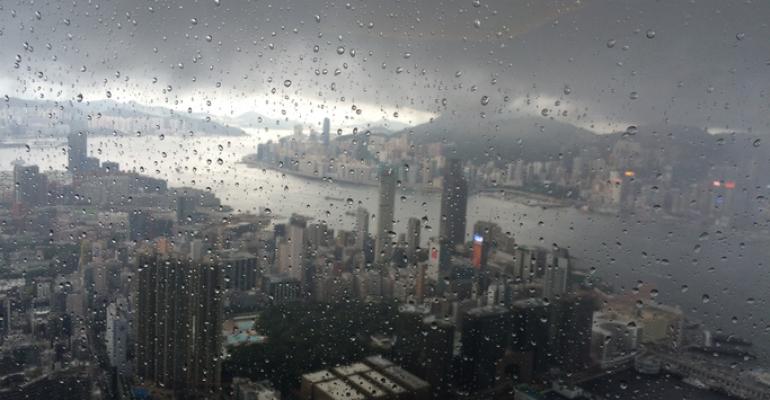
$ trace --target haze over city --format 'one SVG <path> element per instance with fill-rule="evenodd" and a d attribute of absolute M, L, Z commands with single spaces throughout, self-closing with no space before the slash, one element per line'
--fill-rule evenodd
<path fill-rule="evenodd" d="M 770 2 L 751 0 L 491 0 L 283 1 L 247 0 L 26 2 L 0 3 L 0 158 L 0 399 L 182 399 L 257 400 L 474 399 L 528 400 L 601 399 L 770 399 L 770 321 L 766 314 L 770 226 L 770 118 Z"/>

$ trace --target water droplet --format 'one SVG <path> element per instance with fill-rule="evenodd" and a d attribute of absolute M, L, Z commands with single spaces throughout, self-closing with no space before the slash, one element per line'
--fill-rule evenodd
<path fill-rule="evenodd" d="M 637 126 L 633 125 L 631 125 L 627 127 L 624 134 L 629 136 L 633 136 L 637 134 L 638 133 L 638 129 Z"/>
<path fill-rule="evenodd" d="M 761 139 L 757 138 L 759 139 L 755 139 L 752 143 L 753 147 L 759 147 L 761 143 Z"/>
<path fill-rule="evenodd" d="M 481 27 L 481 21 L 479 19 L 475 19 L 473 22 L 474 27 L 478 29 L 479 28 Z"/>
<path fill-rule="evenodd" d="M 315 21 L 318 23 L 320 23 L 321 19 L 321 16 L 317 14 L 314 17 Z"/>
<path fill-rule="evenodd" d="M 480 104 L 485 106 L 489 104 L 489 97 L 485 95 L 486 96 L 482 96 L 480 102 L 482 103 Z"/>
<path fill-rule="evenodd" d="M 629 98 L 633 100 L 635 100 L 639 98 L 639 96 L 638 92 L 634 91 L 633 91 L 629 94 Z"/>
<path fill-rule="evenodd" d="M 564 94 L 567 95 L 571 94 L 572 90 L 570 86 L 569 85 L 565 85 L 563 91 Z"/>
<path fill-rule="evenodd" d="M 345 48 L 342 46 L 338 46 L 340 47 L 337 47 L 336 51 L 338 55 L 343 55 L 345 52 Z"/>
<path fill-rule="evenodd" d="M 290 87 L 292 85 L 292 81 L 287 79 L 283 83 L 286 88 Z"/>
<path fill-rule="evenodd" d="M 607 41 L 606 45 L 608 48 L 612 48 L 615 47 L 616 43 L 617 43 L 615 39 L 611 39 Z"/>
<path fill-rule="evenodd" d="M 710 296 L 707 294 L 703 294 L 702 298 L 702 302 L 705 304 L 710 302 Z"/>
<path fill-rule="evenodd" d="M 740 41 L 744 39 L 745 37 L 745 33 L 740 32 L 742 33 L 737 33 L 736 35 L 736 39 Z"/>
<path fill-rule="evenodd" d="M 216 6 L 220 6 L 221 4 L 221 0 L 213 0 L 214 5 Z"/>
<path fill-rule="evenodd" d="M 646 31 L 646 36 L 648 39 L 652 39 L 655 38 L 656 34 L 656 32 L 654 30 L 650 29 Z"/>

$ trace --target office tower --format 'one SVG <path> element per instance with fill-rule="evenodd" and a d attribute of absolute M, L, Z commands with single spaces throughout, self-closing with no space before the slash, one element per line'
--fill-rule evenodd
<path fill-rule="evenodd" d="M 552 307 L 550 319 L 549 350 L 553 356 L 550 362 L 550 368 L 557 368 L 563 372 L 574 372 L 587 368 L 590 363 L 591 342 L 593 315 L 597 308 L 595 298 L 589 293 L 581 293 L 573 295 L 564 296 L 556 302 L 552 302 Z"/>
<path fill-rule="evenodd" d="M 128 372 L 127 358 L 128 356 L 128 344 L 129 322 L 127 306 L 126 302 L 114 302 L 107 305 L 106 319 L 105 342 L 108 359 L 112 367 L 116 368 L 118 372 L 124 374 Z"/>
<path fill-rule="evenodd" d="M 147 384 L 151 383 L 175 391 L 203 391 L 216 390 L 220 382 L 220 368 L 223 276 L 221 267 L 207 260 L 193 264 L 150 250 L 143 250 L 138 259 L 136 298 L 136 347 L 135 356 L 137 376 Z"/>
<path fill-rule="evenodd" d="M 392 253 L 392 240 L 395 205 L 395 196 L 397 177 L 397 173 L 392 167 L 385 167 L 381 169 L 379 176 L 380 181 L 379 188 L 379 202 L 377 220 L 376 242 L 375 251 L 375 261 L 379 264 L 384 264 L 390 261 Z"/>
<path fill-rule="evenodd" d="M 182 195 L 177 197 L 176 208 L 176 218 L 178 224 L 185 224 L 189 222 L 192 218 L 195 212 L 196 204 L 195 198 L 191 196 Z"/>
<path fill-rule="evenodd" d="M 513 329 L 511 339 L 511 348 L 512 370 L 520 382 L 533 382 L 535 378 L 547 372 L 550 364 L 549 342 L 551 318 L 551 307 L 541 299 L 527 299 L 513 302 Z"/>
<path fill-rule="evenodd" d="M 330 119 L 328 118 L 324 118 L 321 139 L 322 143 L 324 146 L 328 146 L 330 142 Z"/>
<path fill-rule="evenodd" d="M 422 304 L 426 296 L 428 289 L 426 279 L 426 275 L 428 264 L 423 262 L 416 263 L 415 291 L 415 300 L 418 304 Z"/>
<path fill-rule="evenodd" d="M 497 384 L 499 362 L 504 358 L 512 322 L 511 313 L 507 308 L 496 306 L 486 306 L 471 309 L 464 314 L 462 323 L 461 348 L 463 362 L 462 371 L 462 380 L 468 389 L 473 390 L 489 389 Z"/>
<path fill-rule="evenodd" d="M 441 201 L 441 214 L 440 233 L 441 239 L 447 242 L 451 249 L 458 245 L 465 244 L 465 238 L 468 188 L 464 175 L 462 161 L 458 159 L 449 159 L 443 173 L 443 185 Z"/>
<path fill-rule="evenodd" d="M 84 132 L 73 132 L 68 135 L 68 170 L 75 176 L 82 176 L 86 169 L 88 162 L 87 139 L 87 134 Z"/>
<path fill-rule="evenodd" d="M 417 251 L 420 245 L 421 223 L 420 219 L 416 218 L 410 218 L 407 223 L 406 242 L 406 254 L 410 264 L 413 264 L 417 262 Z"/>
<path fill-rule="evenodd" d="M 546 264 L 543 281 L 543 297 L 550 299 L 564 295 L 568 289 L 568 283 L 570 267 L 569 257 L 566 250 L 553 253 L 548 253 L 546 257 Z"/>
<path fill-rule="evenodd" d="M 440 319 L 430 315 L 422 321 L 422 328 L 423 344 L 420 349 L 419 358 L 422 368 L 417 372 L 431 385 L 433 398 L 439 399 L 446 398 L 454 383 L 454 379 L 451 375 L 453 356 L 455 325 L 447 319 Z"/>
<path fill-rule="evenodd" d="M 366 245 L 368 240 L 369 232 L 369 223 L 370 215 L 368 211 L 363 207 L 359 207 L 356 212 L 355 239 L 355 248 L 359 250 L 365 250 Z"/>
<path fill-rule="evenodd" d="M 14 191 L 14 202 L 28 208 L 45 204 L 47 195 L 47 189 L 48 181 L 45 175 L 40 174 L 39 167 L 35 165 L 27 166 L 16 164 L 14 166 L 13 173 L 15 186 Z"/>

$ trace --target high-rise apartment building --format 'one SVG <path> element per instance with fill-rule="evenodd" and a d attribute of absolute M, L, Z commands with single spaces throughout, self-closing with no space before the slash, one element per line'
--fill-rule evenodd
<path fill-rule="evenodd" d="M 369 232 L 369 221 L 370 215 L 368 211 L 363 207 L 359 207 L 356 212 L 355 239 L 355 248 L 358 250 L 364 250 L 368 240 Z"/>
<path fill-rule="evenodd" d="M 410 218 L 407 223 L 406 242 L 406 254 L 410 264 L 413 264 L 417 262 L 417 251 L 420 245 L 421 235 L 421 223 L 420 219 L 416 218 Z"/>
<path fill-rule="evenodd" d="M 395 169 L 391 167 L 385 167 L 380 171 L 379 178 L 379 202 L 377 220 L 376 242 L 375 251 L 375 261 L 379 264 L 387 263 L 391 259 L 393 238 L 391 237 L 394 223 L 395 201 L 395 195 L 397 180 L 397 173 Z"/>
<path fill-rule="evenodd" d="M 135 356 L 137 376 L 146 384 L 152 384 L 176 391 L 193 390 L 216 391 L 220 383 L 220 370 L 223 276 L 221 267 L 205 259 L 199 263 L 191 263 L 168 254 L 151 250 L 145 250 L 138 258 L 136 297 L 136 347 Z"/>

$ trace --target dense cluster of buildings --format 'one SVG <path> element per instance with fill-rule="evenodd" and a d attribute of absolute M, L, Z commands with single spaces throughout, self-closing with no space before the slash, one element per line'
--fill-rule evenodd
<path fill-rule="evenodd" d="M 736 168 L 713 166 L 706 171 L 682 171 L 688 168 L 681 165 L 681 156 L 676 157 L 676 151 L 662 152 L 656 148 L 650 148 L 630 139 L 616 140 L 606 152 L 595 148 L 584 149 L 576 155 L 561 155 L 558 159 L 538 160 L 517 160 L 504 163 L 494 162 L 472 166 L 469 173 L 470 178 L 481 187 L 506 188 L 569 200 L 573 203 L 599 212 L 649 214 L 653 212 L 661 212 L 674 217 L 700 218 L 729 224 L 736 214 L 745 214 L 752 209 L 752 197 L 749 189 L 758 185 L 756 175 L 749 179 Z"/>
<path fill-rule="evenodd" d="M 188 188 L 172 189 L 163 181 L 121 171 L 116 164 L 88 157 L 85 134 L 70 135 L 67 180 L 50 179 L 33 166 L 15 166 L 13 190 L 2 198 L 2 257 L 0 261 L 0 396 L 18 396 L 45 389 L 69 378 L 81 383 L 73 397 L 150 398 L 326 399 L 413 398 L 458 398 L 508 393 L 514 385 L 527 384 L 539 389 L 582 373 L 631 364 L 647 345 L 673 352 L 689 346 L 708 346 L 710 337 L 702 327 L 686 322 L 680 310 L 604 296 L 585 282 L 566 249 L 520 246 L 494 222 L 474 222 L 471 239 L 466 237 L 468 185 L 467 169 L 460 160 L 445 154 L 436 173 L 442 192 L 440 227 L 436 236 L 427 238 L 423 220 L 410 219 L 405 232 L 393 232 L 397 187 L 407 168 L 403 164 L 378 166 L 375 178 L 380 191 L 376 215 L 361 207 L 356 212 L 356 224 L 349 230 L 331 228 L 324 222 L 296 214 L 284 221 L 274 221 L 270 215 L 232 214 L 212 194 Z M 302 375 L 293 393 L 278 392 L 270 383 L 238 378 L 222 382 L 222 361 L 242 344 L 271 345 L 238 316 L 257 314 L 266 307 L 296 302 L 347 302 L 351 301 L 388 303 L 399 309 L 393 328 L 370 338 L 372 351 L 383 356 Z M 329 147 L 327 123 L 321 144 Z M 287 139 L 287 146 L 304 144 Z"/>
<path fill-rule="evenodd" d="M 589 147 L 577 153 L 569 152 L 545 159 L 490 160 L 484 163 L 475 162 L 466 164 L 463 171 L 473 191 L 490 191 L 510 190 L 511 195 L 522 194 L 539 195 L 601 212 L 647 214 L 658 211 L 674 217 L 700 218 L 724 224 L 731 223 L 737 214 L 744 214 L 753 207 L 750 188 L 756 186 L 757 174 L 749 181 L 733 167 L 712 167 L 707 171 L 687 171 L 676 151 L 664 153 L 633 140 L 624 138 L 613 142 L 610 148 Z M 445 185 L 443 171 L 451 166 L 446 145 L 442 143 L 417 144 L 406 135 L 376 135 L 358 132 L 336 140 L 328 141 L 328 124 L 323 134 L 304 135 L 300 126 L 292 136 L 258 145 L 258 153 L 250 157 L 250 161 L 306 177 L 362 184 L 379 185 L 378 170 L 393 160 L 399 160 L 403 165 L 397 172 L 397 179 L 405 187 L 426 190 L 440 190 Z"/>

